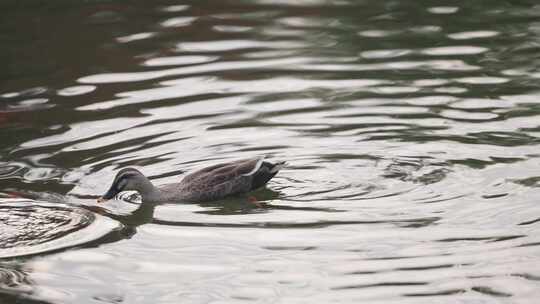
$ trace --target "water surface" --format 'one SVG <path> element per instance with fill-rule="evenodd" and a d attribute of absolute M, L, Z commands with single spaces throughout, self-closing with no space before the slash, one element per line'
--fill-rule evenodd
<path fill-rule="evenodd" d="M 7 242 L 0 250 L 24 250 L 28 244 L 46 244 L 46 250 L 20 257 L 9 253 L 0 263 L 0 300 L 24 303 L 359 303 L 530 303 L 540 297 L 540 208 L 540 110 L 539 77 L 540 6 L 534 1 L 446 1 L 443 7 L 439 1 L 258 1 L 88 1 L 80 4 L 67 1 L 20 3 L 6 0 L 0 7 L 4 13 L 0 30 L 0 56 L 7 63 L 0 81 L 0 208 L 10 214 L 19 214 L 10 197 L 23 197 L 49 211 L 19 218 L 39 228 L 60 218 L 62 223 L 78 223 L 61 235 L 71 239 L 78 232 L 89 236 L 75 243 L 50 244 L 49 234 L 13 229 L 11 236 L 22 234 L 30 243 Z M 114 201 L 98 207 L 94 199 L 106 190 L 117 169 L 135 165 L 158 184 L 172 182 L 185 172 L 219 162 L 261 155 L 290 163 L 265 188 L 254 193 L 265 208 L 257 208 L 241 196 L 214 203 L 149 205 Z M 88 229 L 88 225 L 100 228 L 106 236 Z M 82 212 L 87 215 L 86 221 L 76 222 Z"/>

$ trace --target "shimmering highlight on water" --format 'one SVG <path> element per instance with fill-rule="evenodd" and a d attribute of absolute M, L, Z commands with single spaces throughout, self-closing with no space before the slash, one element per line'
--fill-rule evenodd
<path fill-rule="evenodd" d="M 537 66 L 538 4 L 533 1 L 449 2 L 421 1 L 194 1 L 139 1 L 57 2 L 21 5 L 10 0 L 0 5 L 5 26 L 0 29 L 0 54 L 6 63 L 0 89 L 0 184 L 0 217 L 4 219 L 0 235 L 0 302 L 12 303 L 211 303 L 264 302 L 287 303 L 531 303 L 540 297 L 539 209 L 537 199 L 540 194 L 540 121 Z M 131 192 L 99 206 L 95 201 L 119 169 L 134 165 L 158 184 L 177 181 L 186 172 L 211 164 L 260 155 L 290 163 L 266 188 L 253 193 L 263 207 L 258 208 L 240 196 L 213 203 L 147 205 Z"/>

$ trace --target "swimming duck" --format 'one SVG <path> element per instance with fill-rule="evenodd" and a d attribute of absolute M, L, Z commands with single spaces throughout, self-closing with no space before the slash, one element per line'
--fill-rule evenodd
<path fill-rule="evenodd" d="M 155 203 L 184 201 L 191 202 L 199 202 L 217 200 L 228 196 L 250 192 L 265 185 L 284 166 L 285 162 L 270 163 L 261 158 L 254 158 L 219 164 L 201 169 L 185 176 L 179 183 L 168 184 L 158 187 L 154 186 L 150 180 L 135 168 L 124 168 L 117 173 L 109 190 L 97 202 L 101 202 L 113 198 L 121 191 L 137 191 L 141 196 L 143 202 L 151 202 Z"/>

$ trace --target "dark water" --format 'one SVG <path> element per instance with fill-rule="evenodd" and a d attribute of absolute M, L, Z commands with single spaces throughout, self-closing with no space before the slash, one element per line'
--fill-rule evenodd
<path fill-rule="evenodd" d="M 0 3 L 0 60 L 0 191 L 0 303 L 534 303 L 540 296 L 540 5 L 535 1 L 327 1 L 6 1 Z M 240 197 L 214 203 L 149 206 L 117 201 L 98 206 L 94 199 L 105 191 L 116 170 L 135 165 L 158 183 L 172 182 L 183 172 L 218 162 L 260 155 L 290 162 L 266 188 L 255 193 L 265 208 L 257 208 Z"/>

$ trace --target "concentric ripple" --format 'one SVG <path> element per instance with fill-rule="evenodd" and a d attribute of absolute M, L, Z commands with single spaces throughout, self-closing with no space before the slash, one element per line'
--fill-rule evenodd
<path fill-rule="evenodd" d="M 95 214 L 87 210 L 64 205 L 13 199 L 3 199 L 0 203 L 0 258 L 4 258 L 36 254 L 84 244 L 102 237 L 114 230 L 119 228 L 119 224 L 111 219 Z"/>
<path fill-rule="evenodd" d="M 10 262 L 0 262 L 0 293 L 15 294 L 26 294 L 31 292 L 31 282 L 26 271 L 22 268 L 19 264 Z"/>

